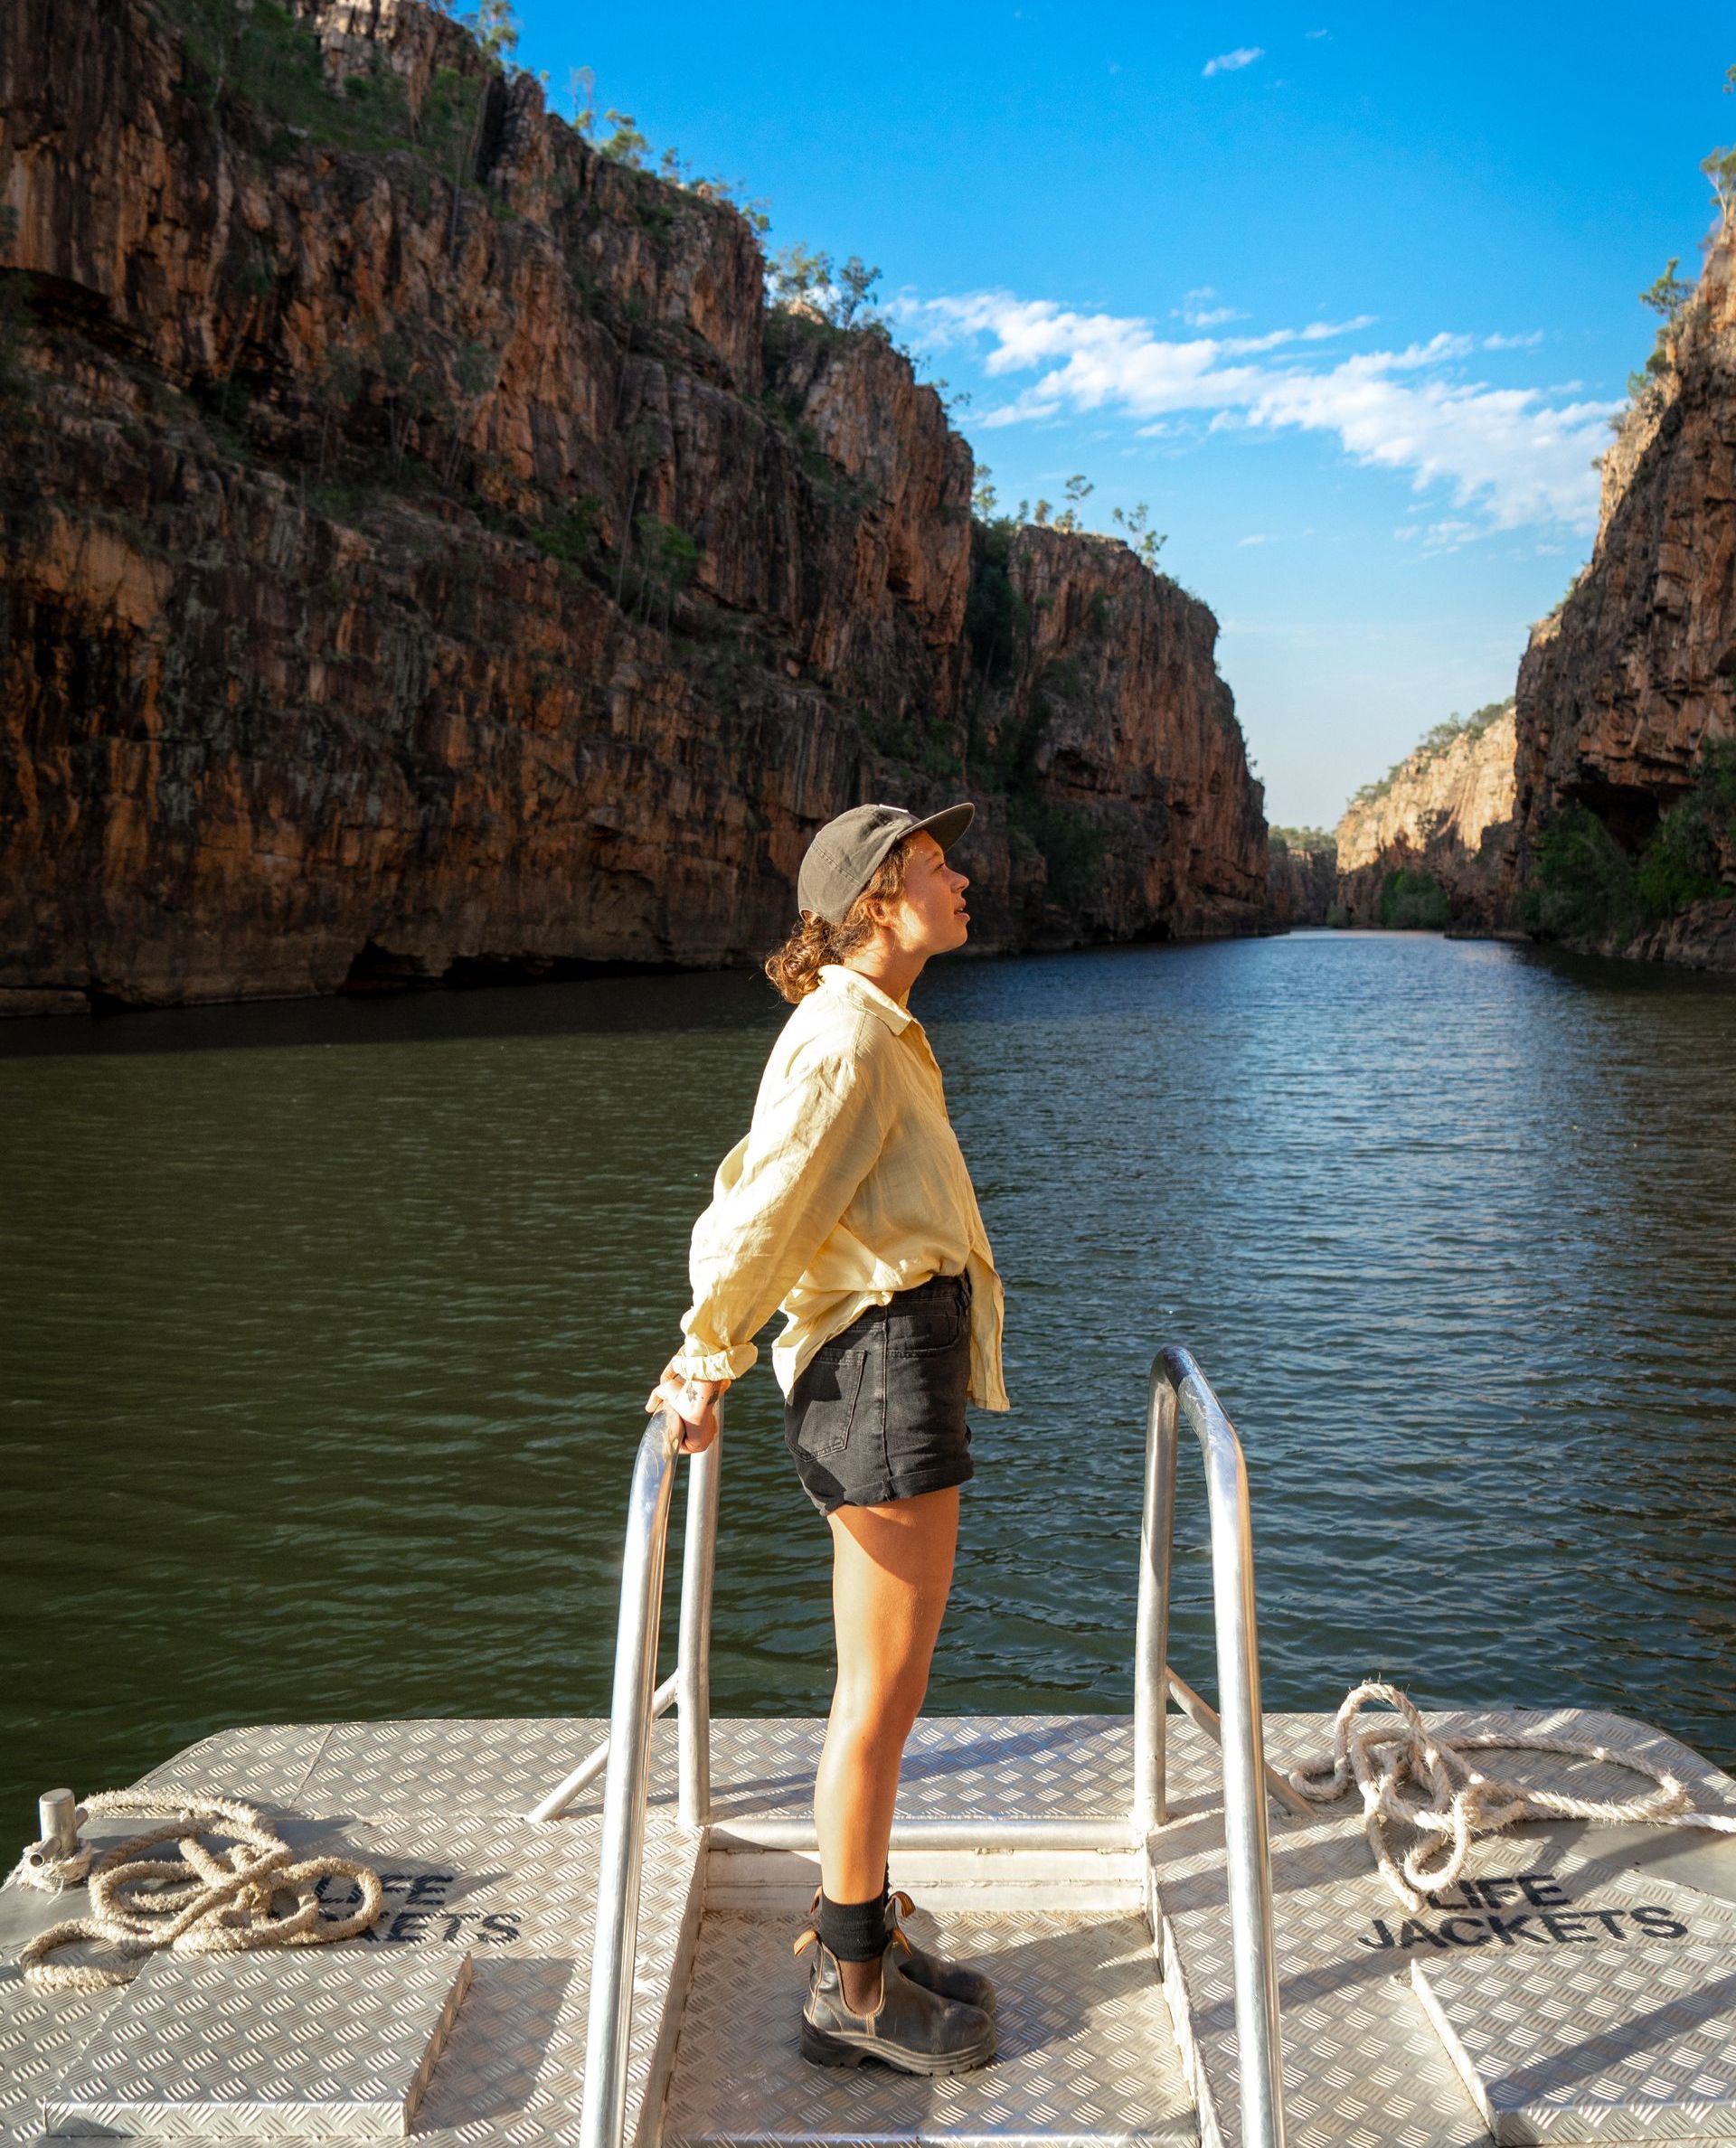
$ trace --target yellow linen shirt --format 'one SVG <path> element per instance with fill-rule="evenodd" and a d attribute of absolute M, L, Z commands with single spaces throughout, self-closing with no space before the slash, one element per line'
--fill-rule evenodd
<path fill-rule="evenodd" d="M 994 1411 L 1009 1408 L 1001 1369 L 1004 1295 L 965 1160 L 946 1109 L 942 1077 L 921 1025 L 904 1006 L 856 970 L 826 964 L 816 989 L 796 1005 L 774 1045 L 760 1081 L 750 1130 L 718 1167 L 712 1202 L 694 1226 L 689 1262 L 694 1302 L 683 1317 L 684 1343 L 673 1364 L 682 1378 L 736 1380 L 758 1359 L 752 1338 L 777 1308 L 788 1318 L 771 1350 L 774 1371 L 786 1398 L 815 1351 L 871 1306 L 938 1276 L 968 1272 L 972 1282 L 968 1399 Z"/>

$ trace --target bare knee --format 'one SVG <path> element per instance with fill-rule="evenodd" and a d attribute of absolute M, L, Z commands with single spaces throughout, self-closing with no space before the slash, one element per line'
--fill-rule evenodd
<path fill-rule="evenodd" d="M 877 1679 L 841 1674 L 835 1693 L 831 1715 L 838 1734 L 873 1747 L 892 1739 L 901 1745 L 920 1712 L 929 1682 L 927 1664 Z"/>

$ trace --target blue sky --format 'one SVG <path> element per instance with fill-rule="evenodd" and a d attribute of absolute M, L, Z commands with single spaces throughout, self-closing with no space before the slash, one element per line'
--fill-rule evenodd
<path fill-rule="evenodd" d="M 547 71 L 558 110 L 575 66 L 595 70 L 597 103 L 630 111 L 651 140 L 769 203 L 772 250 L 793 240 L 877 265 L 900 337 L 969 402 L 955 414 L 1005 504 L 1060 496 L 1071 471 L 1094 481 L 1086 519 L 1109 529 L 1111 508 L 1149 502 L 1166 569 L 1214 608 L 1220 653 L 1275 822 L 1333 822 L 1350 791 L 1400 757 L 1432 722 L 1510 692 L 1529 624 L 1549 611 L 1589 552 L 1597 507 L 1593 457 L 1656 325 L 1636 298 L 1674 253 L 1694 274 L 1711 208 L 1700 157 L 1736 137 L 1736 98 L 1721 91 L 1736 33 L 1727 9 L 1461 5 L 1449 10 L 1018 5 L 703 7 L 688 0 L 593 14 L 522 0 L 520 63 Z"/>

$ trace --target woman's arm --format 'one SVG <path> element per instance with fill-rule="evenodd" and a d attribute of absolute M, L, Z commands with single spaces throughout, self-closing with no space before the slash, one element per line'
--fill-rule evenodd
<path fill-rule="evenodd" d="M 683 1318 L 684 1342 L 665 1371 L 671 1380 L 728 1383 L 752 1365 L 759 1352 L 753 1340 L 836 1225 L 881 1152 L 887 1130 L 875 1054 L 878 1025 L 872 1025 L 857 1049 L 818 1050 L 797 1061 L 776 1090 L 758 1100 L 751 1129 L 718 1168 L 712 1201 L 694 1226 L 689 1261 L 694 1301 Z"/>

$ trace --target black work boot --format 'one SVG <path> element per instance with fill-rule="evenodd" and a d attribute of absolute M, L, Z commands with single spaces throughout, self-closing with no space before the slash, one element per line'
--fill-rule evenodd
<path fill-rule="evenodd" d="M 986 2065 L 995 2053 L 995 2027 L 992 2019 L 975 2008 L 939 1997 L 900 1973 L 896 1964 L 901 1947 L 891 1940 L 881 1958 L 882 1991 L 877 2007 L 859 2014 L 844 2002 L 839 1962 L 811 1927 L 795 1943 L 797 1955 L 812 1945 L 816 1951 L 801 2024 L 801 2054 L 814 2064 L 853 2068 L 870 2056 L 899 2070 L 929 2077 L 959 2073 Z"/>
<path fill-rule="evenodd" d="M 889 1893 L 886 1898 L 887 1925 L 899 1951 L 896 1958 L 901 1974 L 942 1998 L 959 2002 L 994 2017 L 997 2000 L 989 1977 L 961 1964 L 957 1964 L 915 1946 L 898 1923 L 900 1914 L 910 1915 L 916 1907 L 909 1894 L 901 1889 Z M 822 1891 L 816 1889 L 810 1903 L 809 1917 L 817 1917 Z"/>
<path fill-rule="evenodd" d="M 914 1946 L 897 1921 L 901 1912 L 908 1916 L 915 1908 L 911 1898 L 901 1889 L 888 1897 L 888 1920 L 894 1940 L 901 1949 L 898 1957 L 900 1971 L 906 1977 L 943 1998 L 961 2002 L 993 2017 L 996 2004 L 994 1988 L 986 1975 L 962 1964 L 956 1964 Z"/>

